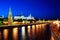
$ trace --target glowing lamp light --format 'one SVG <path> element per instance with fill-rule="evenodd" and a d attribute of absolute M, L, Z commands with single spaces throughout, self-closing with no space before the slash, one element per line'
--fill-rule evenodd
<path fill-rule="evenodd" d="M 59 22 L 60 21 L 54 21 L 53 24 L 57 24 L 58 29 L 60 25 Z"/>
<path fill-rule="evenodd" d="M 15 22 L 13 23 L 17 23 L 19 22 Z"/>
<path fill-rule="evenodd" d="M 26 21 L 21 22 L 24 24 L 25 22 Z"/>
<path fill-rule="evenodd" d="M 28 26 L 28 29 L 30 29 L 30 26 Z"/>

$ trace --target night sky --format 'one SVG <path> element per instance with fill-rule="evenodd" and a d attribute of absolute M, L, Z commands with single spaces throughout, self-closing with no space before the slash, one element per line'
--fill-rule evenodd
<path fill-rule="evenodd" d="M 31 12 L 32 16 L 36 17 L 34 18 L 38 18 L 51 19 L 58 19 L 56 18 L 60 19 L 60 1 L 58 0 L 0 0 L 0 16 L 4 15 L 6 18 L 8 15 L 10 6 L 12 9 L 12 15 L 14 16 L 22 14 L 21 13 L 25 16 L 28 16 Z"/>

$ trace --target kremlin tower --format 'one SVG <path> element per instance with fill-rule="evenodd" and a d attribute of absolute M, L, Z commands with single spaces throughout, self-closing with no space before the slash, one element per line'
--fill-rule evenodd
<path fill-rule="evenodd" d="M 8 25 L 12 25 L 13 23 L 12 14 L 11 7 L 9 10 L 8 21 Z"/>

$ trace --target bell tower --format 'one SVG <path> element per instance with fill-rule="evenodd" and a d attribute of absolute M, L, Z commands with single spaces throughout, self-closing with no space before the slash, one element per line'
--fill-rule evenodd
<path fill-rule="evenodd" d="M 8 19 L 8 25 L 12 25 L 13 21 L 12 17 L 12 13 L 11 8 L 9 8 L 9 12 Z"/>

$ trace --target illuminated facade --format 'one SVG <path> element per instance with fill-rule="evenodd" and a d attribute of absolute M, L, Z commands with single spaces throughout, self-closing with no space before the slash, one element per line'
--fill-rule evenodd
<path fill-rule="evenodd" d="M 27 18 L 29 21 L 29 19 L 33 19 L 34 21 L 34 17 L 30 14 Z"/>
<path fill-rule="evenodd" d="M 12 25 L 13 23 L 12 15 L 11 8 L 9 10 L 8 21 L 8 25 Z"/>
<path fill-rule="evenodd" d="M 24 15 L 20 16 L 15 16 L 14 19 L 23 19 L 32 20 L 30 19 L 34 20 L 34 18 L 35 17 L 31 16 L 31 13 L 28 17 L 22 16 Z"/>

